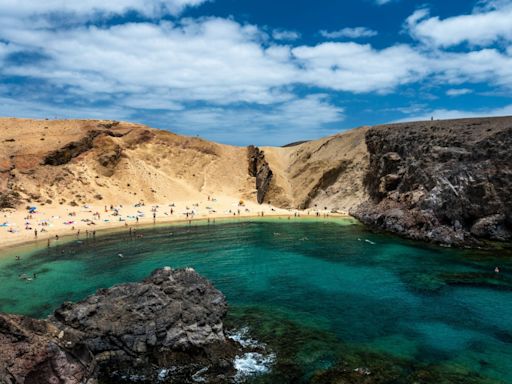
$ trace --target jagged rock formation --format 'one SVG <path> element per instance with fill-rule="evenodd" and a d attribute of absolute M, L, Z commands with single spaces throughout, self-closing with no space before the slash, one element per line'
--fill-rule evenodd
<path fill-rule="evenodd" d="M 266 161 L 264 152 L 257 147 L 252 145 L 248 147 L 248 161 L 249 165 L 248 169 L 250 177 L 255 177 L 256 179 L 257 203 L 262 204 L 268 191 L 273 177 L 273 173 L 267 161 Z"/>
<path fill-rule="evenodd" d="M 175 366 L 173 373 L 169 375 L 167 382 L 190 382 L 192 375 L 202 367 L 209 367 L 202 376 L 212 383 L 222 383 L 235 372 L 231 361 L 238 351 L 238 345 L 224 336 L 223 321 L 227 308 L 224 296 L 207 281 L 191 269 L 177 270 L 167 268 L 156 271 L 147 279 L 140 283 L 125 284 L 102 290 L 79 303 L 64 303 L 48 320 L 37 320 L 21 316 L 0 314 L 0 342 L 3 350 L 0 356 L 0 382 L 33 384 L 50 383 L 76 384 L 80 383 L 117 382 L 124 376 L 134 374 L 145 377 L 145 382 L 166 382 L 157 368 Z"/>
<path fill-rule="evenodd" d="M 370 199 L 353 211 L 353 215 L 365 223 L 412 238 L 456 245 L 477 244 L 478 238 L 497 240 L 508 240 L 512 238 L 512 133 L 512 118 L 495 118 L 491 119 L 470 119 L 381 126 L 370 129 L 366 135 L 366 142 L 371 158 L 365 182 Z"/>

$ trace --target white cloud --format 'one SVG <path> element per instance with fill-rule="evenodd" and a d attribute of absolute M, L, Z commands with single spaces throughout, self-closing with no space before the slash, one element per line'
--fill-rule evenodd
<path fill-rule="evenodd" d="M 465 42 L 474 45 L 485 46 L 493 43 L 501 39 L 508 41 L 512 41 L 512 2 L 509 1 L 496 4 L 490 10 L 487 8 L 481 12 L 476 11 L 472 14 L 455 16 L 442 20 L 438 17 L 429 17 L 429 11 L 425 9 L 421 9 L 414 12 L 406 21 L 407 26 L 412 36 L 417 39 L 430 44 L 441 47 L 449 47 L 458 45 Z"/>
<path fill-rule="evenodd" d="M 347 38 L 351 39 L 364 38 L 376 36 L 378 32 L 368 28 L 364 27 L 356 27 L 354 28 L 345 28 L 335 31 L 331 31 L 321 30 L 320 33 L 323 37 L 330 39 Z"/>
<path fill-rule="evenodd" d="M 378 5 L 384 5 L 389 3 L 393 0 L 375 0 L 375 3 Z"/>
<path fill-rule="evenodd" d="M 312 85 L 343 91 L 360 92 L 371 92 L 386 93 L 399 85 L 416 81 L 424 77 L 428 72 L 427 61 L 422 55 L 405 45 L 399 45 L 380 50 L 375 50 L 369 45 L 356 44 L 357 43 L 325 43 L 311 47 L 302 46 L 293 49 L 292 53 L 303 66 L 304 70 L 302 74 L 303 81 Z"/>
<path fill-rule="evenodd" d="M 272 31 L 272 36 L 275 40 L 292 41 L 299 39 L 302 35 L 296 31 L 279 29 L 276 29 Z"/>
<path fill-rule="evenodd" d="M 512 104 L 499 108 L 473 110 L 472 111 L 460 110 L 438 109 L 426 111 L 420 114 L 415 114 L 399 120 L 393 122 L 402 122 L 421 121 L 430 120 L 432 116 L 436 120 L 465 118 L 486 117 L 512 116 Z"/>
<path fill-rule="evenodd" d="M 439 53 L 432 55 L 430 66 L 436 77 L 439 82 L 445 82 L 451 84 L 476 83 L 482 82 L 499 86 L 505 88 L 512 89 L 512 57 L 505 54 L 501 53 L 495 49 L 483 49 L 474 51 L 453 53 L 445 52 Z"/>
<path fill-rule="evenodd" d="M 473 92 L 471 89 L 465 88 L 459 88 L 455 89 L 450 89 L 446 91 L 446 94 L 449 96 L 459 96 L 469 94 Z"/>
<path fill-rule="evenodd" d="M 0 0 L 0 13 L 4 16 L 22 16 L 45 15 L 57 13 L 62 14 L 73 14 L 82 16 L 96 13 L 113 14 L 123 14 L 129 11 L 135 11 L 150 17 L 157 16 L 163 14 L 178 14 L 188 6 L 198 6 L 207 0 L 78 0 L 80 1 L 67 0 Z"/>
<path fill-rule="evenodd" d="M 155 122 L 159 127 L 167 122 L 172 121 L 171 129 L 186 133 L 192 133 L 189 127 L 194 127 L 194 131 L 202 135 L 203 132 L 215 140 L 227 143 L 235 143 L 237 139 L 235 132 L 243 137 L 246 142 L 258 143 L 262 145 L 282 145 L 298 140 L 311 139 L 334 133 L 337 129 L 329 129 L 323 128 L 324 124 L 338 123 L 344 120 L 344 112 L 343 108 L 331 105 L 325 95 L 314 94 L 301 98 L 297 98 L 284 103 L 280 103 L 260 109 L 246 108 L 232 109 L 228 107 L 206 107 L 194 109 L 187 109 L 181 112 L 166 116 L 166 122 Z"/>
<path fill-rule="evenodd" d="M 267 53 L 258 40 L 258 30 L 251 26 L 243 26 L 233 21 L 224 19 L 207 19 L 203 20 L 185 20 L 179 26 L 165 21 L 158 24 L 144 23 L 123 24 L 106 28 L 82 27 L 63 32 L 37 29 L 30 30 L 0 29 L 0 36 L 9 40 L 21 48 L 36 51 L 43 50 L 51 59 L 45 62 L 2 68 L 5 74 L 38 77 L 58 84 L 74 86 L 92 93 L 103 92 L 163 93 L 170 100 L 199 100 L 226 103 L 238 101 L 264 103 L 282 100 L 286 95 L 273 89 L 292 83 L 297 74 L 295 68 L 289 61 L 289 49 L 282 47 L 279 56 L 276 49 L 269 48 Z"/>

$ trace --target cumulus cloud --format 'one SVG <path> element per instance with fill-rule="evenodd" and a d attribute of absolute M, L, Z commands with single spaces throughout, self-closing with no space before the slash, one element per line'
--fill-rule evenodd
<path fill-rule="evenodd" d="M 351 42 L 347 43 L 325 43 L 315 46 L 308 47 L 304 46 L 294 48 L 292 52 L 302 65 L 304 69 L 301 77 L 309 84 L 342 91 L 361 92 L 371 92 L 386 93 L 401 84 L 406 84 L 424 77 L 429 71 L 427 64 L 428 62 L 422 55 L 405 45 L 399 45 L 381 50 L 375 50 L 369 45 L 363 45 Z"/>
<path fill-rule="evenodd" d="M 372 37 L 378 35 L 378 32 L 368 28 L 364 27 L 356 27 L 354 28 L 345 28 L 335 31 L 331 31 L 321 30 L 320 33 L 322 36 L 329 39 L 348 38 L 352 39 Z"/>
<path fill-rule="evenodd" d="M 228 103 L 237 101 L 264 103 L 282 100 L 284 94 L 273 89 L 293 82 L 296 70 L 288 61 L 288 51 L 285 47 L 282 52 L 263 48 L 258 41 L 258 32 L 253 26 L 243 26 L 231 20 L 213 18 L 200 20 L 184 20 L 179 25 L 168 22 L 153 23 L 130 23 L 102 28 L 91 26 L 62 31 L 34 29 L 17 30 L 12 28 L 0 31 L 1 36 L 23 51 L 44 51 L 49 60 L 21 65 L 4 66 L 3 72 L 8 75 L 37 77 L 61 84 L 70 85 L 92 93 L 109 91 L 142 93 L 151 89 L 151 93 L 166 94 L 167 99 L 184 101 L 198 100 Z"/>
<path fill-rule="evenodd" d="M 433 55 L 430 65 L 431 69 L 440 83 L 456 84 L 469 83 L 486 83 L 495 85 L 512 90 L 512 57 L 502 53 L 495 49 L 488 49 L 490 48 L 468 52 L 443 52 Z"/>
<path fill-rule="evenodd" d="M 512 2 L 507 1 L 505 2 L 493 3 L 492 7 L 487 7 L 480 11 L 477 9 L 472 14 L 455 16 L 444 19 L 437 17 L 430 17 L 430 12 L 426 9 L 421 9 L 417 10 L 407 19 L 406 24 L 412 36 L 420 41 L 440 47 L 449 47 L 458 45 L 462 43 L 468 43 L 472 45 L 485 46 L 493 43 L 501 39 L 509 42 L 512 41 Z"/>

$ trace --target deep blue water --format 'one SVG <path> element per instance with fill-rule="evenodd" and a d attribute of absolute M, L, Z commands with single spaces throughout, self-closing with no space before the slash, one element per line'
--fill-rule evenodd
<path fill-rule="evenodd" d="M 512 383 L 512 255 L 507 249 L 488 252 L 448 249 L 402 240 L 392 236 L 373 233 L 350 219 L 308 220 L 267 219 L 202 225 L 147 228 L 138 230 L 144 238 L 132 238 L 125 232 L 99 236 L 95 239 L 65 242 L 20 253 L 22 261 L 15 261 L 13 252 L 0 259 L 0 311 L 44 317 L 64 301 L 81 299 L 98 289 L 118 283 L 141 280 L 154 269 L 165 266 L 180 267 L 191 266 L 211 280 L 226 296 L 232 308 L 227 323 L 237 327 L 248 326 L 252 335 L 267 343 L 277 354 L 277 363 L 272 374 L 254 379 L 263 382 L 306 381 L 330 369 L 369 367 L 373 378 L 382 375 L 382 383 L 408 383 L 425 369 L 432 376 L 417 382 L 476 383 Z M 21 273 L 38 275 L 37 280 L 27 281 L 18 278 Z M 496 266 L 502 268 L 499 274 L 493 273 Z M 435 374 L 446 381 L 436 381 Z"/>

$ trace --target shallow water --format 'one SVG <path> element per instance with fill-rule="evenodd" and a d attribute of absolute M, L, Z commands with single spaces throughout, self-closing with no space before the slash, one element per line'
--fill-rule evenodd
<path fill-rule="evenodd" d="M 368 367 L 374 376 L 387 374 L 400 379 L 381 382 L 408 382 L 407 375 L 427 367 L 430 372 L 437 372 L 449 382 L 512 383 L 512 256 L 510 251 L 481 252 L 440 248 L 402 240 L 392 236 L 373 233 L 349 219 L 313 220 L 270 219 L 199 225 L 149 228 L 137 231 L 145 238 L 130 238 L 127 233 L 117 233 L 25 252 L 19 262 L 11 255 L 0 259 L 0 311 L 42 317 L 47 315 L 64 301 L 81 299 L 100 288 L 124 282 L 141 280 L 156 268 L 165 266 L 180 267 L 191 266 L 211 280 L 226 296 L 232 308 L 227 322 L 237 327 L 248 326 L 254 336 L 266 343 L 278 356 L 273 372 L 253 380 L 261 382 L 305 381 L 328 369 Z M 26 281 L 17 278 L 22 273 L 30 275 L 37 272 L 37 279 Z M 502 268 L 500 275 L 492 272 L 497 264 Z"/>

